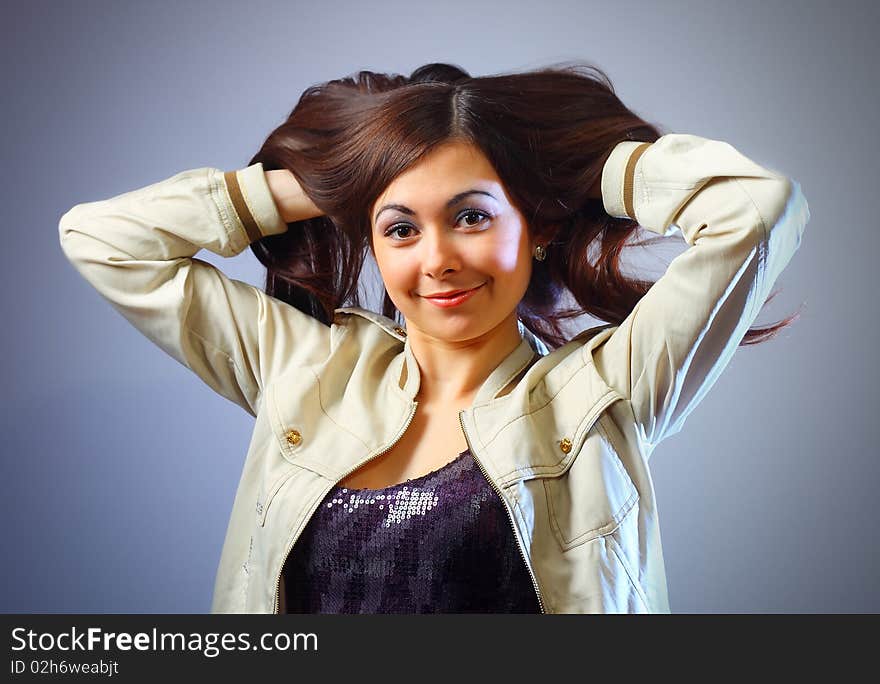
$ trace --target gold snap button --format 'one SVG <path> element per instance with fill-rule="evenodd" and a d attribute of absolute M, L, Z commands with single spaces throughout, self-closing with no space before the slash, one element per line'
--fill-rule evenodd
<path fill-rule="evenodd" d="M 399 326 L 393 327 L 395 332 L 402 336 L 406 336 L 406 334 L 407 334 L 405 329 Z"/>
<path fill-rule="evenodd" d="M 294 446 L 298 445 L 302 441 L 302 437 L 300 432 L 296 430 L 290 430 L 285 434 L 288 443 Z"/>
<path fill-rule="evenodd" d="M 559 444 L 560 448 L 562 452 L 567 454 L 571 451 L 572 447 L 572 443 L 570 439 L 564 438 Z"/>

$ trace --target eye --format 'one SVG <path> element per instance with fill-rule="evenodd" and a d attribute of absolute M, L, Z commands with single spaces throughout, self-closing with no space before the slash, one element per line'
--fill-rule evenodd
<path fill-rule="evenodd" d="M 387 229 L 384 233 L 384 237 L 390 237 L 394 234 L 397 234 L 397 239 L 401 240 L 410 237 L 407 235 L 401 236 L 398 231 L 408 231 L 412 230 L 412 226 L 407 224 L 401 223 L 393 225 Z"/>
<path fill-rule="evenodd" d="M 466 209 L 458 217 L 459 221 L 465 217 L 478 217 L 479 220 L 473 223 L 466 223 L 466 227 L 474 227 L 478 225 L 483 221 L 492 218 L 487 214 L 481 210 L 471 209 Z"/>

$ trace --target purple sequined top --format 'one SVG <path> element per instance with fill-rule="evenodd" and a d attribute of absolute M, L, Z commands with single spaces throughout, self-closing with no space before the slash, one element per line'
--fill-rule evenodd
<path fill-rule="evenodd" d="M 517 544 L 504 505 L 476 464 L 468 449 L 449 464 L 426 475 L 381 489 L 353 489 L 334 487 L 324 499 L 292 549 L 284 569 L 287 601 L 286 611 L 294 613 L 540 613 L 535 590 Z"/>

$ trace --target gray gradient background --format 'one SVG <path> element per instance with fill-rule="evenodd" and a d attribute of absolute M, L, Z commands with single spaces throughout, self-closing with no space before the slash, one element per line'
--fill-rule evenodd
<path fill-rule="evenodd" d="M 142 337 L 77 275 L 58 246 L 57 219 L 74 204 L 109 197 L 196 167 L 241 168 L 293 106 L 306 86 L 364 69 L 407 73 L 427 61 L 451 61 L 478 75 L 580 59 L 605 68 L 624 103 L 667 132 L 685 132 L 728 141 L 747 155 L 800 181 L 813 214 L 800 250 L 776 285 L 783 290 L 757 321 L 774 322 L 804 304 L 802 318 L 775 341 L 740 351 L 680 433 L 660 445 L 652 459 L 673 612 L 877 612 L 879 607 L 876 491 L 878 483 L 876 264 L 880 231 L 868 209 L 877 202 L 878 35 L 880 12 L 874 3 L 756 2 L 445 2 L 418 9 L 410 2 L 224 2 L 30 2 L 3 9 L 3 193 L 2 306 L 3 315 L 2 516 L 4 530 L 0 612 L 207 612 L 227 521 L 253 421 Z M 260 286 L 264 270 L 248 250 L 231 260 L 200 253 L 230 275 Z"/>

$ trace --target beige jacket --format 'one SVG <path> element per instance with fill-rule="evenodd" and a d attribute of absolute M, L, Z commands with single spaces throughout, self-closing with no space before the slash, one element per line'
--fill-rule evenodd
<path fill-rule="evenodd" d="M 798 248 L 810 211 L 797 182 L 756 164 L 726 143 L 685 134 L 668 134 L 653 143 L 619 142 L 605 164 L 601 185 L 604 207 L 611 216 L 635 218 L 644 228 L 662 235 L 679 229 L 689 248 L 679 255 L 621 325 L 591 328 L 551 354 L 524 329 L 523 341 L 488 377 L 471 407 L 460 412 L 460 422 L 473 456 L 503 502 L 545 613 L 669 612 L 657 509 L 648 461 L 655 446 L 678 430 L 724 369 L 780 274 Z M 340 309 L 330 327 L 193 257 L 203 248 L 228 258 L 243 251 L 251 241 L 288 230 L 274 203 L 260 163 L 233 172 L 201 167 L 110 199 L 76 205 L 61 217 L 59 228 L 63 252 L 82 276 L 140 331 L 221 394 L 255 416 L 255 426 L 236 495 L 215 582 L 212 612 L 283 612 L 282 563 L 322 499 L 341 478 L 391 448 L 413 419 L 420 374 L 404 330 L 380 315 L 358 308 Z"/>

